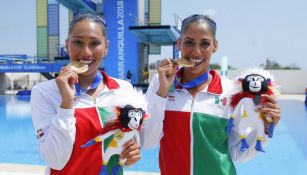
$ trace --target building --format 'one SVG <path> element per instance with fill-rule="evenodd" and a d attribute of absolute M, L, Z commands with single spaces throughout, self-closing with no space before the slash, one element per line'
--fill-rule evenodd
<path fill-rule="evenodd" d="M 37 55 L 40 57 L 48 57 L 50 61 L 56 57 L 61 56 L 61 50 L 59 42 L 59 4 L 61 4 L 70 10 L 70 20 L 72 15 L 81 12 L 88 12 L 95 13 L 102 16 L 107 21 L 108 29 L 108 38 L 111 44 L 107 55 L 101 67 L 111 76 L 122 79 L 126 79 L 126 75 L 129 70 L 132 74 L 131 81 L 134 84 L 138 84 L 143 83 L 143 69 L 148 66 L 148 54 L 160 54 L 161 45 L 173 45 L 179 36 L 179 31 L 176 27 L 167 25 L 161 25 L 161 0 L 131 0 L 127 1 L 121 0 L 37 0 Z"/>

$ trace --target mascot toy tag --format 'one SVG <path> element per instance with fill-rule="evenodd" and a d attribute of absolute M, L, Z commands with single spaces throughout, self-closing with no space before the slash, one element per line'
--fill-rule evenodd
<path fill-rule="evenodd" d="M 257 140 L 255 148 L 256 150 L 261 152 L 265 152 L 262 146 L 262 141 L 265 133 L 264 122 L 263 120 L 267 120 L 269 124 L 267 132 L 270 139 L 273 137 L 274 127 L 274 122 L 270 116 L 263 116 L 258 112 L 258 108 L 264 103 L 266 102 L 266 99 L 261 97 L 262 94 L 272 95 L 276 96 L 278 93 L 276 84 L 272 82 L 272 75 L 267 71 L 260 69 L 256 69 L 248 71 L 245 74 L 241 75 L 235 86 L 238 88 L 232 97 L 230 102 L 232 110 L 233 110 L 228 123 L 227 130 L 229 134 L 233 127 L 237 127 L 241 140 L 241 144 L 240 151 L 242 152 L 246 151 L 249 147 L 246 137 L 251 131 L 255 131 L 257 136 Z"/>
<path fill-rule="evenodd" d="M 146 101 L 144 96 L 142 92 L 134 90 L 134 93 L 128 92 L 122 94 L 118 94 L 119 98 L 118 101 L 112 102 L 120 105 L 113 108 L 115 110 L 116 116 L 115 118 L 106 122 L 104 128 L 103 126 L 102 134 L 89 141 L 80 147 L 85 148 L 90 146 L 98 142 L 103 142 L 107 138 L 113 135 L 113 137 L 111 141 L 103 152 L 103 157 L 102 168 L 100 171 L 99 175 L 108 175 L 107 170 L 108 163 L 111 157 L 116 154 L 120 154 L 124 149 L 123 145 L 129 140 L 134 139 L 137 144 L 140 145 L 139 131 L 142 125 L 143 120 L 147 118 L 147 114 L 144 109 L 146 108 Z M 122 159 L 120 158 L 117 166 L 114 167 L 112 171 L 112 175 L 117 175 L 119 169 L 123 166 L 127 159 Z"/>

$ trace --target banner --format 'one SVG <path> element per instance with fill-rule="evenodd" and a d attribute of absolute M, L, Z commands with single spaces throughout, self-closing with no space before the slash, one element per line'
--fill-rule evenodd
<path fill-rule="evenodd" d="M 66 64 L 56 63 L 41 63 L 37 64 L 0 64 L 0 72 L 6 72 L 4 73 L 11 72 L 60 72 L 61 68 Z"/>
<path fill-rule="evenodd" d="M 129 26 L 133 26 L 137 25 L 138 7 L 137 0 L 104 0 L 104 17 L 107 23 L 108 27 L 109 50 L 107 55 L 104 61 L 104 68 L 107 73 L 111 76 L 117 78 L 123 79 L 127 80 L 128 70 L 131 74 L 131 82 L 134 84 L 138 83 L 139 66 L 138 59 L 139 55 L 137 38 L 129 31 Z"/>

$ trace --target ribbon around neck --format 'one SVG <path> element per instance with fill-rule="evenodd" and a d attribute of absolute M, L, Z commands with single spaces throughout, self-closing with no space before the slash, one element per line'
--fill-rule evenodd
<path fill-rule="evenodd" d="M 79 96 L 83 93 L 85 93 L 90 90 L 95 89 L 99 86 L 100 82 L 103 80 L 103 76 L 101 72 L 99 71 L 98 71 L 89 89 L 85 89 L 79 86 L 79 84 L 77 83 L 73 84 L 75 85 L 76 92 L 75 96 Z"/>
<path fill-rule="evenodd" d="M 180 71 L 178 72 L 176 76 L 175 83 L 176 84 L 182 87 L 183 88 L 188 89 L 196 87 L 205 82 L 208 80 L 209 76 L 210 69 L 208 69 L 208 71 L 199 76 L 192 80 L 188 82 L 182 83 L 181 82 L 181 78 Z"/>

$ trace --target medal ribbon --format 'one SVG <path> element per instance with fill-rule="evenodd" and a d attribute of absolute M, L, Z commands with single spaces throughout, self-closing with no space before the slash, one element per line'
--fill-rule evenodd
<path fill-rule="evenodd" d="M 181 86 L 183 88 L 188 89 L 196 87 L 205 82 L 208 80 L 210 69 L 207 69 L 209 70 L 196 78 L 188 82 L 182 83 L 181 82 L 181 75 L 183 72 L 183 70 L 179 70 L 176 75 L 175 84 Z"/>
<path fill-rule="evenodd" d="M 101 72 L 99 71 L 98 71 L 89 89 L 85 89 L 81 87 L 76 83 L 74 84 L 75 86 L 76 92 L 75 96 L 79 96 L 83 93 L 85 93 L 90 90 L 95 89 L 99 86 L 100 82 L 103 80 L 103 76 Z"/>

